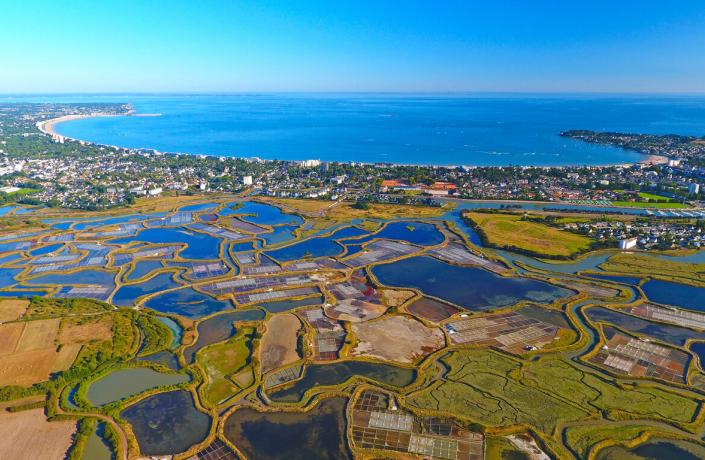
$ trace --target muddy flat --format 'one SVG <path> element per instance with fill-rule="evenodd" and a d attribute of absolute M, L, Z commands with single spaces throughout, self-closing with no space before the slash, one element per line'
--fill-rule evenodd
<path fill-rule="evenodd" d="M 301 326 L 300 320 L 294 315 L 289 313 L 274 315 L 268 322 L 266 331 L 262 338 L 260 353 L 261 364 L 263 373 L 295 361 L 300 358 L 297 352 L 297 333 Z"/>
<path fill-rule="evenodd" d="M 352 353 L 357 356 L 365 356 L 403 363 L 411 363 L 419 357 L 441 348 L 445 343 L 443 333 L 437 328 L 432 329 L 425 326 L 419 321 L 403 316 L 388 316 L 381 319 L 352 325 L 353 331 L 359 341 Z"/>

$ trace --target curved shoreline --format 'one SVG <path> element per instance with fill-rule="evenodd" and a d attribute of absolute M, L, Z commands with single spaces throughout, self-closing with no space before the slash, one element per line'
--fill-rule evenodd
<path fill-rule="evenodd" d="M 56 132 L 55 129 L 56 125 L 66 122 L 82 119 L 107 117 L 126 116 L 131 114 L 133 112 L 127 112 L 124 114 L 100 113 L 96 113 L 81 115 L 68 115 L 39 122 L 36 125 L 40 132 L 50 136 L 55 139 L 59 138 L 81 142 L 91 142 L 83 140 L 69 137 Z"/>
<path fill-rule="evenodd" d="M 96 145 L 131 150 L 159 150 L 153 147 L 129 147 L 119 146 L 69 137 L 56 132 L 54 127 L 61 123 L 82 119 L 93 118 L 126 116 L 147 117 L 161 116 L 161 114 L 138 114 L 132 109 L 127 112 L 119 114 L 105 113 L 95 113 L 83 115 L 68 115 L 43 121 L 37 123 L 37 128 L 43 133 L 60 142 L 67 140 Z M 665 164 L 669 161 L 668 157 L 657 155 L 650 155 L 640 154 L 645 158 L 635 162 L 619 162 L 600 165 L 583 165 L 577 164 L 549 166 L 526 165 L 520 167 L 551 168 L 561 168 L 559 169 L 578 167 L 603 167 L 626 166 L 637 164 L 654 165 Z M 389 162 L 381 162 L 397 166 L 436 167 L 454 168 L 463 167 L 507 167 L 510 165 L 481 166 L 469 164 L 412 164 Z M 235 158 L 255 158 L 236 155 L 222 155 L 185 152 L 164 152 L 179 155 L 203 155 L 217 157 L 225 156 Z M 371 165 L 377 163 L 355 162 L 360 164 Z M 324 163 L 343 162 L 335 161 L 320 161 Z M 260 159 L 266 161 L 275 161 L 268 159 Z M 293 161 L 304 161 L 302 160 L 289 160 Z"/>

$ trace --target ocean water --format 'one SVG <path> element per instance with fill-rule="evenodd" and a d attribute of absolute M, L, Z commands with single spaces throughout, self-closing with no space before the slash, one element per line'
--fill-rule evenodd
<path fill-rule="evenodd" d="M 66 136 L 106 144 L 137 148 L 152 148 L 162 151 L 292 160 L 315 159 L 331 161 L 388 162 L 408 164 L 483 165 L 597 165 L 639 161 L 643 155 L 611 147 L 592 145 L 560 137 L 560 131 L 575 129 L 665 134 L 669 133 L 705 136 L 705 97 L 656 97 L 540 96 L 503 96 L 471 95 L 463 96 L 367 94 L 363 95 L 264 94 L 260 95 L 217 95 L 173 96 L 121 95 L 62 98 L 58 100 L 131 102 L 138 113 L 161 114 L 157 117 L 120 117 L 76 120 L 58 125 L 57 131 Z"/>

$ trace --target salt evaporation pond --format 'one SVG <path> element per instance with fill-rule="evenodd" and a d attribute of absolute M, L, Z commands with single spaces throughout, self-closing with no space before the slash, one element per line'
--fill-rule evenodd
<path fill-rule="evenodd" d="M 171 392 L 161 393 L 144 399 L 125 409 L 120 415 L 131 425 L 139 446 L 142 455 L 171 455 L 185 451 L 192 446 L 203 441 L 209 433 L 211 421 L 209 416 L 197 410 L 191 393 L 183 389 Z"/>
<path fill-rule="evenodd" d="M 112 372 L 102 377 L 91 383 L 86 395 L 89 402 L 95 406 L 102 406 L 143 392 L 144 391 L 162 386 L 175 385 L 189 381 L 189 376 L 186 374 L 170 374 L 158 372 L 150 368 L 137 367 L 118 370 Z"/>
<path fill-rule="evenodd" d="M 325 400 L 311 410 L 304 413 L 298 412 L 259 412 L 250 408 L 239 409 L 228 418 L 224 426 L 224 433 L 227 438 L 241 449 L 247 458 L 259 460 L 308 460 L 315 459 L 338 460 L 348 460 L 352 458 L 345 439 L 346 424 L 345 417 L 345 398 L 331 398 Z"/>
<path fill-rule="evenodd" d="M 480 268 L 455 266 L 427 256 L 418 256 L 386 264 L 374 266 L 372 272 L 380 283 L 387 286 L 418 289 L 426 295 L 450 302 L 467 309 L 481 311 L 510 305 L 525 300 L 546 303 L 550 303 L 557 299 L 574 295 L 573 291 L 544 282 L 526 278 L 503 277 Z"/>

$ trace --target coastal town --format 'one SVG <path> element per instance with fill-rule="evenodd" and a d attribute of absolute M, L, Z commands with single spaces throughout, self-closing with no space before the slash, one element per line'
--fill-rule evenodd
<path fill-rule="evenodd" d="M 588 233 L 601 240 L 618 241 L 629 240 L 628 245 L 643 248 L 700 247 L 704 242 L 701 236 L 705 177 L 705 143 L 696 137 L 618 135 L 576 131 L 556 134 L 587 142 L 608 144 L 641 151 L 645 156 L 645 163 L 604 166 L 538 167 L 488 167 L 399 165 L 385 163 L 323 162 L 318 160 L 286 161 L 159 152 L 151 149 L 134 149 L 97 144 L 65 137 L 55 132 L 54 127 L 59 122 L 85 117 L 106 116 L 135 116 L 133 108 L 127 104 L 8 104 L 0 108 L 0 202 L 88 210 L 108 209 L 129 205 L 140 197 L 157 197 L 165 194 L 242 193 L 281 198 L 309 198 L 335 201 L 370 202 L 439 206 L 447 200 L 499 200 L 507 203 L 505 208 L 522 209 L 521 202 L 545 202 L 548 209 L 564 209 L 571 204 L 587 205 L 604 212 L 606 217 L 568 226 L 571 231 Z M 614 208 L 645 210 L 638 223 L 613 222 Z"/>

